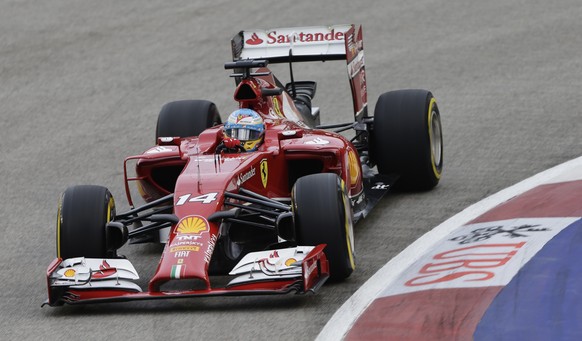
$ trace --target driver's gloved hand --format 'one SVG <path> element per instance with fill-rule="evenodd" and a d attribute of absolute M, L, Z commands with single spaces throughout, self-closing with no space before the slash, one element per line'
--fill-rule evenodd
<path fill-rule="evenodd" d="M 224 152 L 227 153 L 233 153 L 244 152 L 245 150 L 240 141 L 237 139 L 227 137 L 223 139 L 223 140 L 217 148 L 216 151 L 217 154 Z"/>
<path fill-rule="evenodd" d="M 238 148 L 236 147 L 241 145 L 241 143 L 238 139 L 232 138 L 224 138 L 223 142 L 224 146 L 228 149 L 236 149 Z"/>

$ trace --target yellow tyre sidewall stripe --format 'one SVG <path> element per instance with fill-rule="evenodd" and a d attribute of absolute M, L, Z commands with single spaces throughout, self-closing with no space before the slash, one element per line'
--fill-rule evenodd
<path fill-rule="evenodd" d="M 434 118 L 433 111 L 434 107 L 436 104 L 436 100 L 435 98 L 431 98 L 429 105 L 428 111 L 427 116 L 428 114 L 428 120 L 427 118 L 428 124 L 429 137 L 429 141 L 431 144 L 430 149 L 431 159 L 431 163 L 433 171 L 434 174 L 437 179 L 440 179 L 441 173 L 437 168 L 437 166 L 434 158 L 435 158 L 432 148 L 433 136 L 432 126 L 432 122 Z M 436 142 L 440 144 L 440 141 Z"/>
<path fill-rule="evenodd" d="M 61 225 L 62 215 L 61 217 L 62 211 L 62 205 L 64 197 L 64 195 L 62 195 L 60 200 L 59 203 L 57 217 L 57 257 L 61 259 Z"/>
<path fill-rule="evenodd" d="M 110 222 L 114 217 L 113 218 L 112 212 L 114 212 L 115 207 L 115 203 L 112 195 L 109 195 L 109 198 L 107 210 L 107 217 L 106 222 Z"/>
<path fill-rule="evenodd" d="M 355 268 L 355 260 L 353 255 L 352 244 L 352 239 L 353 233 L 350 233 L 350 225 L 351 220 L 349 216 L 349 203 L 347 200 L 347 196 L 346 192 L 345 183 L 343 180 L 341 180 L 342 198 L 344 206 L 345 218 L 345 231 L 348 253 L 350 264 L 353 271 Z"/>

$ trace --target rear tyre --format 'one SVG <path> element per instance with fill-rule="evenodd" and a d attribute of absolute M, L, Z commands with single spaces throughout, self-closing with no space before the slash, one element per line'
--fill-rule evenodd
<path fill-rule="evenodd" d="M 378 100 L 374 112 L 374 125 L 371 137 L 371 155 L 378 168 L 379 173 L 383 174 L 398 173 L 400 177 L 397 183 L 398 188 L 406 190 L 426 190 L 431 189 L 437 185 L 441 177 L 443 164 L 443 145 L 440 115 L 436 102 L 431 92 L 424 90 L 399 90 L 382 94 Z"/>
<path fill-rule="evenodd" d="M 330 280 L 341 280 L 349 277 L 355 267 L 353 229 L 352 214 L 344 182 L 335 174 L 329 173 L 322 173 L 309 175 L 299 178 L 292 189 L 292 205 L 298 245 L 313 246 L 320 244 L 328 244 L 324 250 L 330 265 Z"/>
<path fill-rule="evenodd" d="M 115 217 L 115 205 L 113 197 L 107 188 L 99 186 L 84 185 L 70 187 L 62 194 L 57 216 L 57 257 L 64 259 L 76 257 L 99 258 L 115 257 L 115 253 L 107 253 L 105 225 Z"/>
<path fill-rule="evenodd" d="M 167 103 L 162 108 L 158 117 L 156 132 L 156 140 L 160 137 L 184 137 L 197 136 L 206 129 L 222 123 L 216 105 L 210 101 L 202 100 L 181 100 Z"/>

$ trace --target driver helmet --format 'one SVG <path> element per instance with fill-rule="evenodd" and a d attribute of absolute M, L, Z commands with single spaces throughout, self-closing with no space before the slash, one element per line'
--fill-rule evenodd
<path fill-rule="evenodd" d="M 239 140 L 246 151 L 256 151 L 263 139 L 265 128 L 263 120 L 259 114 L 251 109 L 245 108 L 243 109 L 239 109 L 230 114 L 227 121 L 224 125 L 224 130 L 225 136 L 231 138 Z"/>

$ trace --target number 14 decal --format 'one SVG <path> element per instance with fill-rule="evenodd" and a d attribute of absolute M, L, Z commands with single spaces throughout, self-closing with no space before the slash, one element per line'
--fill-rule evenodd
<path fill-rule="evenodd" d="M 179 197 L 179 199 L 176 204 L 177 206 L 185 204 L 187 202 L 201 202 L 205 204 L 209 204 L 217 199 L 218 192 L 212 192 L 206 194 L 195 197 L 190 198 L 191 194 L 186 194 Z"/>

